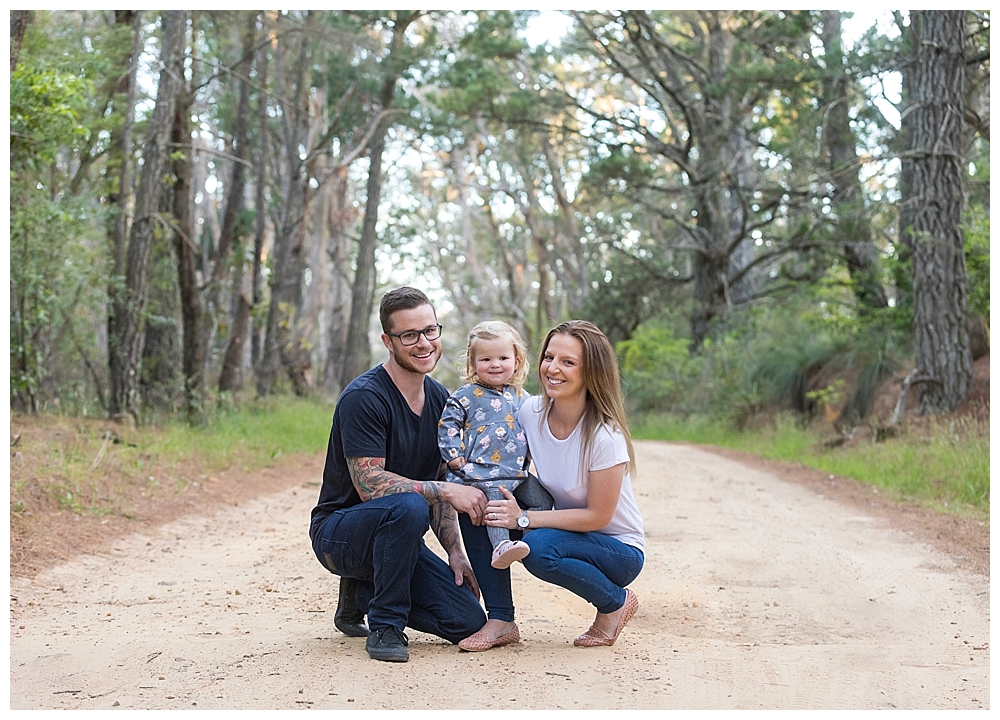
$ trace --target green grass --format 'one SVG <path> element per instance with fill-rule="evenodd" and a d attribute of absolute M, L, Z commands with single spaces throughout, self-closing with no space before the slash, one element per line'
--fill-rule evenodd
<path fill-rule="evenodd" d="M 59 509 L 81 514 L 128 516 L 137 498 L 183 491 L 189 483 L 200 481 L 211 474 L 230 469 L 245 473 L 271 465 L 284 455 L 325 453 L 328 442 L 333 405 L 288 398 L 246 402 L 239 410 L 221 410 L 211 413 L 203 424 L 194 428 L 177 419 L 155 425 L 142 425 L 130 428 L 91 418 L 48 415 L 29 417 L 11 415 L 11 434 L 19 439 L 11 451 L 10 506 L 12 520 Z"/>
<path fill-rule="evenodd" d="M 272 461 L 286 454 L 324 452 L 327 446 L 333 410 L 332 405 L 286 398 L 257 402 L 238 411 L 224 411 L 213 416 L 202 426 L 194 427 L 181 423 L 172 423 L 147 445 L 146 452 L 165 460 L 197 458 L 206 464 L 206 468 L 217 469 L 232 467 L 247 471 L 266 466 Z"/>
<path fill-rule="evenodd" d="M 858 438 L 839 447 L 825 447 L 821 435 L 786 417 L 779 418 L 774 428 L 738 431 L 722 422 L 702 417 L 682 419 L 675 416 L 650 414 L 635 418 L 631 429 L 634 438 L 710 444 L 748 452 L 770 459 L 797 462 L 809 467 L 883 488 L 899 499 L 914 501 L 958 513 L 969 511 L 988 514 L 990 505 L 989 440 L 988 428 L 969 421 L 926 423 L 880 443 Z"/>

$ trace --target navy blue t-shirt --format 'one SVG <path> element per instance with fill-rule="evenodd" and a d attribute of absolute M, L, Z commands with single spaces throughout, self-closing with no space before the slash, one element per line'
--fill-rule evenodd
<path fill-rule="evenodd" d="M 361 500 L 352 482 L 346 461 L 347 457 L 385 457 L 385 470 L 416 481 L 430 481 L 438 478 L 442 460 L 438 445 L 438 424 L 448 393 L 444 386 L 427 375 L 424 379 L 425 402 L 421 416 L 415 415 L 381 363 L 356 378 L 343 391 L 335 408 L 319 500 L 312 512 L 310 535 L 318 522 L 337 510 L 359 504 Z"/>

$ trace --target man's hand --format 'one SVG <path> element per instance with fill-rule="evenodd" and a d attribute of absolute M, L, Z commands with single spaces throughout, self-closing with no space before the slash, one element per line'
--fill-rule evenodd
<path fill-rule="evenodd" d="M 481 596 L 480 589 L 471 566 L 463 553 L 457 552 L 449 554 L 449 564 L 455 575 L 455 582 L 457 586 L 466 585 L 471 589 L 478 601 Z"/>
<path fill-rule="evenodd" d="M 440 492 L 441 500 L 448 503 L 459 513 L 463 512 L 468 514 L 474 525 L 482 525 L 487 501 L 485 494 L 476 487 L 454 483 L 440 483 Z"/>

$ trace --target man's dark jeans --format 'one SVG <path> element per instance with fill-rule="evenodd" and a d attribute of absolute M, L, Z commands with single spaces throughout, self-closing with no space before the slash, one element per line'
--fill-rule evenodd
<path fill-rule="evenodd" d="M 429 505 L 423 497 L 414 493 L 402 493 L 372 500 L 338 511 L 323 519 L 314 530 L 313 549 L 320 562 L 332 573 L 361 580 L 356 596 L 360 609 L 368 615 L 368 624 L 372 631 L 391 625 L 402 631 L 406 626 L 441 637 L 455 643 L 476 632 L 485 624 L 486 618 L 472 591 L 466 585 L 456 587 L 453 570 L 424 544 L 423 537 L 429 527 Z"/>

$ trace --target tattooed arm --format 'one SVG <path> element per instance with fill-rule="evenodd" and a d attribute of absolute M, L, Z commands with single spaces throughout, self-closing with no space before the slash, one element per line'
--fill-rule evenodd
<path fill-rule="evenodd" d="M 435 481 L 415 481 L 385 470 L 385 459 L 370 457 L 348 457 L 347 461 L 352 480 L 362 501 L 403 492 L 412 492 L 422 495 L 433 508 L 442 503 L 450 504 L 452 511 L 468 513 L 474 524 L 481 525 L 486 504 L 485 495 L 475 487 L 454 483 Z"/>
<path fill-rule="evenodd" d="M 448 556 L 449 565 L 454 574 L 456 585 L 467 585 L 473 592 L 478 600 L 481 595 L 477 580 L 460 541 L 460 531 L 457 514 L 454 508 L 447 502 L 443 502 L 431 506 L 431 526 Z"/>
<path fill-rule="evenodd" d="M 485 495 L 476 488 L 453 483 L 432 481 L 426 482 L 414 481 L 384 469 L 385 458 L 353 457 L 347 460 L 353 483 L 363 501 L 398 493 L 413 492 L 422 495 L 430 504 L 430 523 L 449 559 L 449 565 L 454 572 L 456 585 L 467 584 L 479 599 L 480 593 L 478 585 L 460 542 L 460 531 L 456 509 L 468 513 L 475 524 L 482 524 L 486 500 Z"/>
<path fill-rule="evenodd" d="M 460 535 L 457 512 L 449 503 L 439 503 L 431 506 L 430 517 L 431 528 L 440 541 L 443 548 L 450 555 L 455 550 L 461 550 Z"/>

